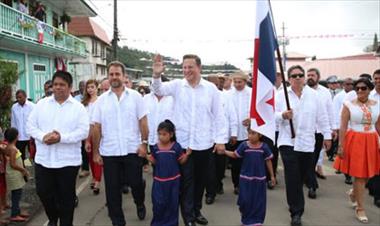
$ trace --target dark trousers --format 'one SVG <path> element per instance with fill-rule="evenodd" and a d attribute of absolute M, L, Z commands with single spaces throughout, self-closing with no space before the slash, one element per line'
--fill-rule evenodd
<path fill-rule="evenodd" d="M 280 146 L 279 148 L 283 162 L 286 188 L 286 193 L 288 206 L 292 217 L 296 215 L 302 216 L 304 209 L 305 204 L 303 190 L 303 185 L 308 173 L 311 169 L 311 167 L 313 160 L 313 153 L 307 153 L 294 151 L 294 147 L 290 146 Z"/>
<path fill-rule="evenodd" d="M 82 141 L 81 150 L 82 162 L 81 169 L 84 170 L 89 171 L 89 164 L 88 155 L 85 149 L 85 141 Z"/>
<path fill-rule="evenodd" d="M 321 151 L 323 146 L 323 142 L 324 138 L 322 134 L 320 133 L 316 133 L 315 136 L 315 145 L 313 155 L 313 161 L 311 165 L 310 164 L 311 170 L 310 168 L 309 174 L 306 180 L 306 184 L 308 188 L 316 189 L 319 187 L 316 175 L 315 170 L 319 157 Z"/>
<path fill-rule="evenodd" d="M 377 175 L 373 177 L 368 181 L 368 186 L 369 192 L 372 196 L 373 195 L 375 200 L 380 200 L 380 175 Z"/>
<path fill-rule="evenodd" d="M 14 217 L 20 215 L 20 202 L 22 195 L 22 189 L 20 188 L 21 189 L 12 190 L 11 193 L 11 200 L 12 204 L 11 209 L 11 217 Z"/>
<path fill-rule="evenodd" d="M 330 149 L 325 151 L 327 152 L 326 153 L 329 158 L 333 158 L 336 155 L 338 147 L 339 141 L 339 139 L 335 139 L 337 140 L 332 140 L 332 144 Z"/>
<path fill-rule="evenodd" d="M 206 185 L 206 197 L 210 197 L 214 198 L 216 195 L 217 191 L 219 191 L 224 188 L 223 187 L 223 182 L 222 182 L 224 177 L 226 164 L 226 156 L 224 155 L 220 155 L 215 152 L 210 155 L 210 161 L 209 170 L 207 171 L 208 175 L 208 177 Z"/>
<path fill-rule="evenodd" d="M 199 215 L 202 207 L 202 201 L 203 195 L 208 177 L 207 171 L 208 171 L 210 160 L 210 155 L 212 155 L 212 148 L 204 150 L 193 150 L 191 155 L 186 163 L 181 166 L 181 182 L 180 197 L 181 211 L 184 222 L 192 222 L 195 220 L 195 216 Z"/>
<path fill-rule="evenodd" d="M 262 138 L 263 142 L 267 144 L 269 147 L 273 155 L 273 158 L 271 159 L 272 163 L 272 167 L 274 175 L 276 178 L 278 162 L 278 158 L 279 152 L 277 147 L 276 144 L 278 138 L 278 134 L 279 134 L 276 130 L 275 139 L 275 143 L 270 139 L 264 136 Z M 267 181 L 271 180 L 270 179 L 270 175 L 268 170 L 267 167 L 265 167 L 266 171 Z"/>
<path fill-rule="evenodd" d="M 230 158 L 231 166 L 231 175 L 234 188 L 238 188 L 239 187 L 239 183 L 240 173 L 242 162 L 242 158 L 238 158 L 234 159 Z M 231 151 L 235 151 L 242 142 L 244 142 L 244 140 L 240 141 L 236 141 L 238 142 L 234 145 L 230 145 Z"/>
<path fill-rule="evenodd" d="M 136 206 L 140 206 L 144 204 L 145 194 L 145 188 L 144 181 L 142 175 L 142 158 L 135 154 L 129 154 L 125 156 L 103 156 L 104 181 L 105 181 L 106 198 L 109 216 L 111 219 L 113 225 L 125 225 L 126 223 L 123 212 L 122 207 L 122 193 L 121 191 L 125 181 L 127 181 L 132 190 L 132 195 L 134 199 Z M 126 176 L 126 180 L 122 178 Z"/>
<path fill-rule="evenodd" d="M 75 190 L 76 186 L 76 178 L 79 170 L 79 166 L 71 166 L 60 168 L 47 168 L 35 163 L 36 190 L 39 197 L 43 205 L 48 218 L 50 222 L 56 222 L 60 221 L 60 226 L 73 226 L 73 220 L 76 192 Z"/>
<path fill-rule="evenodd" d="M 28 147 L 28 151 L 30 147 L 29 144 L 30 141 L 28 140 L 25 141 L 17 141 L 16 144 L 17 149 L 19 149 L 22 155 L 23 156 L 21 156 L 24 161 L 26 158 L 26 147 Z"/>

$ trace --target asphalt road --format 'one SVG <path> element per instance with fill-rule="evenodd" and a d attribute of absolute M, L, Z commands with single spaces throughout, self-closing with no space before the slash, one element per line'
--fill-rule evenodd
<path fill-rule="evenodd" d="M 351 225 L 363 225 L 357 221 L 354 215 L 354 211 L 349 205 L 347 196 L 345 193 L 351 186 L 344 184 L 344 176 L 335 174 L 335 171 L 331 167 L 331 162 L 325 161 L 325 171 L 327 176 L 327 180 L 319 180 L 320 186 L 317 199 L 313 200 L 306 197 L 306 205 L 304 214 L 302 220 L 304 226 L 319 226 L 324 225 L 328 226 Z M 105 226 L 112 225 L 107 213 L 107 209 L 105 205 L 105 198 L 104 187 L 101 188 L 101 192 L 98 196 L 94 196 L 89 187 L 90 178 L 78 179 L 77 188 L 79 195 L 79 205 L 75 211 L 74 224 L 78 226 Z M 225 187 L 225 194 L 217 197 L 215 203 L 211 205 L 204 205 L 202 211 L 203 215 L 209 220 L 209 226 L 236 226 L 240 225 L 240 214 L 236 204 L 237 196 L 233 194 L 233 189 L 231 181 L 230 172 L 226 170 L 226 177 L 224 181 Z M 273 190 L 269 190 L 267 194 L 267 211 L 265 225 L 290 225 L 290 219 L 287 207 L 285 191 L 285 187 L 282 169 L 280 165 L 279 176 L 279 185 Z M 136 213 L 136 209 L 132 199 L 131 194 L 123 195 L 123 207 L 126 218 L 127 224 L 131 226 L 149 225 L 152 218 L 152 208 L 150 194 L 152 179 L 151 170 L 143 175 L 147 181 L 146 200 L 147 214 L 146 219 L 142 221 L 138 220 Z M 380 226 L 380 209 L 373 205 L 373 198 L 366 194 L 366 212 L 370 222 L 366 225 Z M 38 214 L 33 217 L 27 224 L 33 226 L 41 226 L 47 224 L 47 219 L 45 214 L 42 209 Z M 182 225 L 182 219 L 179 224 Z M 307 194 L 306 188 L 304 193 Z"/>

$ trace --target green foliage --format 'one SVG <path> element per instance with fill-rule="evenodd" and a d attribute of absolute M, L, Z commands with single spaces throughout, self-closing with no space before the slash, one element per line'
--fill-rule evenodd
<path fill-rule="evenodd" d="M 0 125 L 4 130 L 4 128 L 8 128 L 10 125 L 10 114 L 12 103 L 12 85 L 16 82 L 18 78 L 17 69 L 17 64 L 11 63 L 5 61 L 0 58 Z"/>
<path fill-rule="evenodd" d="M 152 59 L 155 54 L 150 52 L 132 49 L 125 46 L 118 49 L 118 60 L 124 63 L 127 67 L 135 69 L 143 70 L 143 75 L 148 76 L 152 75 Z M 163 59 L 165 63 L 166 70 L 165 74 L 177 74 L 182 72 L 179 72 L 182 68 L 180 61 L 175 61 L 177 60 L 170 57 L 164 56 L 163 55 Z M 229 71 L 229 70 L 233 71 L 238 69 L 233 65 L 226 63 L 221 65 L 202 65 L 202 70 L 222 70 Z"/>

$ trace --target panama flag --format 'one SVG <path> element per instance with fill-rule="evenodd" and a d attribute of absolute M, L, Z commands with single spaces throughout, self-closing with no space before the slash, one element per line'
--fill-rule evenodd
<path fill-rule="evenodd" d="M 277 47 L 277 43 L 272 22 L 269 4 L 268 0 L 258 0 L 256 7 L 256 29 L 255 36 L 254 53 L 252 85 L 252 93 L 250 114 L 251 122 L 251 129 L 256 131 L 264 135 L 274 141 L 275 137 L 275 113 L 274 109 L 275 97 L 274 87 L 276 75 L 275 51 Z"/>

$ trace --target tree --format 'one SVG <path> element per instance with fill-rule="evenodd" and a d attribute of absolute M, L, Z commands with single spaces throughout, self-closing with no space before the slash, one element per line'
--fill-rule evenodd
<path fill-rule="evenodd" d="M 376 51 L 379 46 L 378 37 L 377 38 L 377 33 L 375 33 L 373 41 L 373 44 L 367 46 L 362 50 L 365 52 L 372 52 Z"/>
<path fill-rule="evenodd" d="M 0 126 L 4 129 L 9 127 L 10 125 L 10 114 L 12 103 L 12 85 L 14 85 L 18 78 L 17 69 L 17 64 L 10 62 L 8 62 L 4 60 L 0 57 Z"/>

